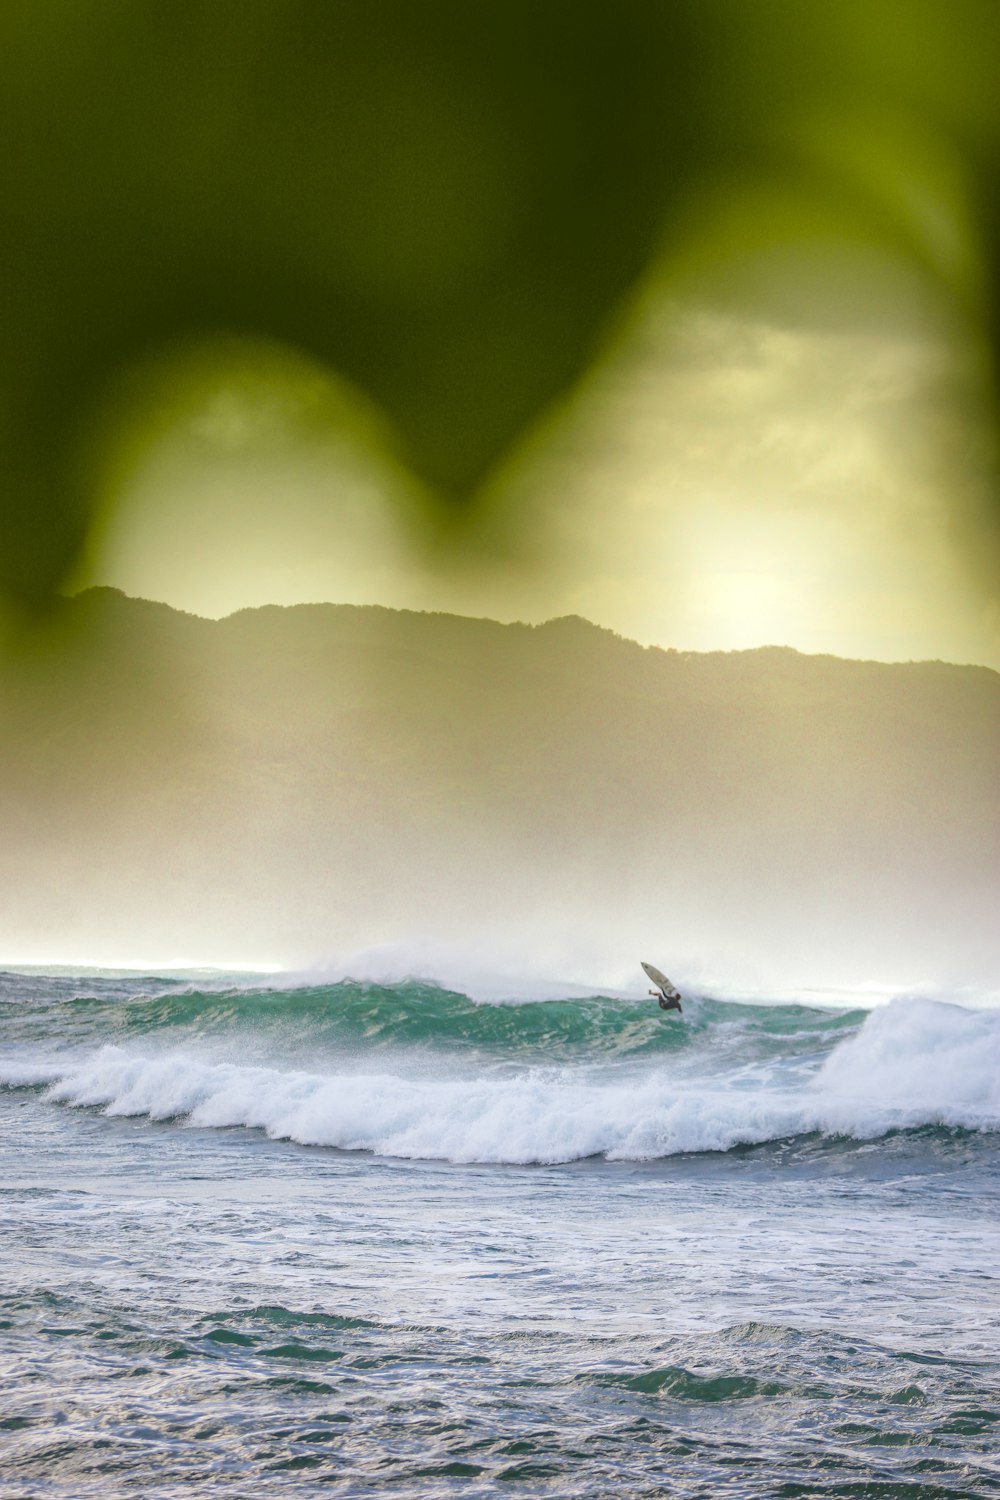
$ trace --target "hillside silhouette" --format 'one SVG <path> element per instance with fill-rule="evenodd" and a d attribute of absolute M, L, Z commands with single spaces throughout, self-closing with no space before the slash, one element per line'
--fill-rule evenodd
<path fill-rule="evenodd" d="M 984 983 L 996 969 L 995 913 L 1000 871 L 1000 676 L 988 669 L 936 663 L 888 664 L 801 655 L 787 648 L 704 654 L 644 648 L 574 616 L 535 626 L 335 604 L 249 609 L 215 622 L 97 588 L 62 605 L 70 644 L 8 671 L 0 739 L 0 819 L 4 828 L 0 958 L 102 959 L 133 955 L 291 963 L 416 934 L 483 943 L 521 933 L 525 953 L 609 952 L 641 943 L 645 955 L 696 972 L 717 960 L 820 982 L 906 976 Z"/>

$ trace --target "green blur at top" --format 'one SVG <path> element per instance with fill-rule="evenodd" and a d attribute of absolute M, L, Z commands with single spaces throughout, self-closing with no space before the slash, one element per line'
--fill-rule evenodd
<path fill-rule="evenodd" d="M 983 354 L 983 395 L 992 392 L 989 351 L 998 348 L 995 284 L 1000 252 L 997 8 L 977 0 L 622 0 L 614 5 L 576 0 L 100 0 L 7 0 L 0 13 L 2 236 L 0 383 L 0 596 L 34 609 L 73 572 L 108 496 L 106 446 L 143 439 L 135 401 L 159 363 L 229 339 L 272 368 L 275 354 L 346 383 L 378 417 L 377 440 L 412 476 L 429 535 L 475 507 L 492 474 L 598 361 L 633 291 L 656 264 L 667 285 L 692 256 L 714 269 L 713 296 L 759 297 L 738 269 L 762 244 L 784 242 L 808 264 L 818 236 L 863 238 L 935 284 Z M 847 317 L 842 301 L 813 297 L 794 317 Z M 531 527 L 531 516 L 511 512 L 507 527 Z"/>

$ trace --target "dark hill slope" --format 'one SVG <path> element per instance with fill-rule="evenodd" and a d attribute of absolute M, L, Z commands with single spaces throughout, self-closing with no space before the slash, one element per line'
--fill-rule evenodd
<path fill-rule="evenodd" d="M 103 649 L 62 655 L 8 683 L 2 743 L 6 913 L 0 944 L 19 950 L 21 932 L 99 931 L 126 948 L 281 957 L 416 931 L 463 932 L 493 925 L 682 934 L 685 952 L 716 946 L 810 957 L 846 950 L 866 973 L 890 958 L 897 971 L 990 969 L 1000 868 L 1000 677 L 985 668 L 841 661 L 777 648 L 705 655 L 646 649 L 573 617 L 536 627 L 352 606 L 266 607 L 210 622 L 101 589 L 66 603 L 69 620 L 89 619 Z"/>

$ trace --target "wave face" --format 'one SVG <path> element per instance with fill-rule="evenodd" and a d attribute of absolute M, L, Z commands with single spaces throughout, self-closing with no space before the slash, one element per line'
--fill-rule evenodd
<path fill-rule="evenodd" d="M 591 1157 L 638 1161 L 804 1138 L 860 1142 L 929 1127 L 979 1132 L 1000 1131 L 1000 1010 L 973 1010 L 920 998 L 899 999 L 873 1012 L 820 1010 L 800 1005 L 743 1005 L 712 998 L 687 999 L 683 1018 L 665 1017 L 653 1003 L 600 995 L 487 1004 L 427 982 L 315 984 L 285 989 L 220 984 L 210 989 L 161 980 L 40 981 L 10 974 L 0 987 L 6 1044 L 0 1058 L 0 1086 L 41 1089 L 52 1103 L 202 1127 L 242 1127 L 308 1145 L 457 1162 L 552 1163 Z"/>

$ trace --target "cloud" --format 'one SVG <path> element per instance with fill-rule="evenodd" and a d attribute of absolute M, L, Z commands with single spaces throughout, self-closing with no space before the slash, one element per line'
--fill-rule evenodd
<path fill-rule="evenodd" d="M 988 500 L 992 478 L 989 428 L 969 398 L 976 378 L 964 345 L 934 326 L 839 332 L 788 325 L 646 295 L 610 357 L 504 470 L 491 497 L 501 514 L 519 519 L 491 537 L 490 496 L 445 546 L 428 552 L 406 525 L 405 480 L 349 420 L 330 435 L 311 416 L 323 401 L 307 380 L 281 391 L 224 373 L 139 469 L 91 577 L 202 613 L 219 615 L 246 604 L 333 599 L 535 620 L 576 612 L 640 640 L 689 649 L 734 648 L 775 642 L 840 654 L 894 659 L 927 656 L 1000 664 L 994 575 L 988 565 L 997 534 Z"/>

